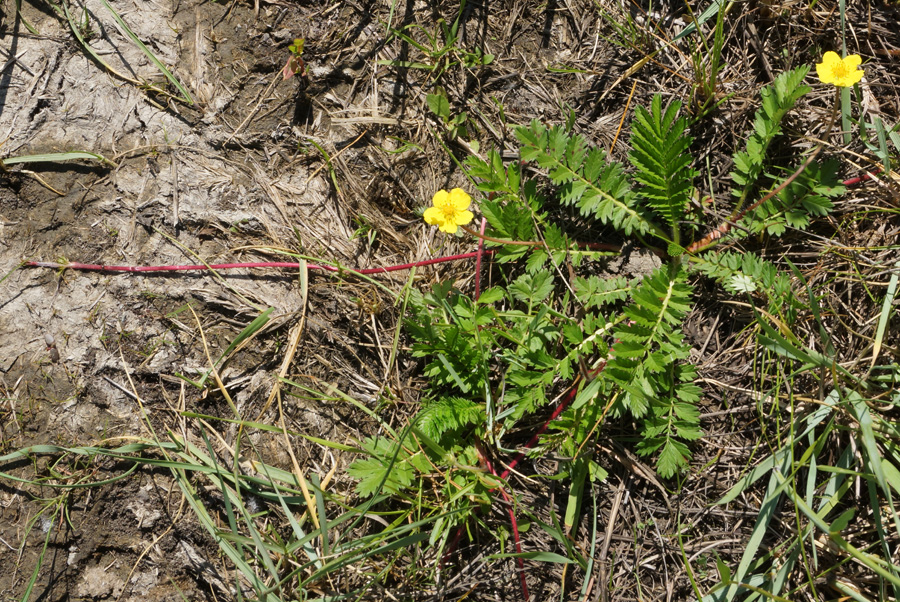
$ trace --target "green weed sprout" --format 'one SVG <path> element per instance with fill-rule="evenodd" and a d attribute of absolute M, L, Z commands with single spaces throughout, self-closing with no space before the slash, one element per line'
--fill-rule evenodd
<path fill-rule="evenodd" d="M 581 392 L 557 419 L 564 428 L 553 428 L 532 454 L 550 446 L 571 457 L 572 496 L 582 489 L 584 479 L 600 479 L 605 473 L 586 445 L 606 420 L 629 415 L 639 425 L 634 448 L 639 455 L 654 457 L 658 474 L 668 479 L 688 469 L 691 442 L 702 436 L 698 405 L 701 393 L 681 325 L 693 306 L 692 273 L 716 278 L 730 294 L 754 295 L 782 324 L 792 324 L 801 308 L 788 275 L 753 253 L 731 254 L 688 242 L 697 234 L 687 217 L 696 179 L 687 122 L 676 99 L 665 106 L 658 94 L 647 108 L 638 107 L 632 125 L 630 171 L 565 126 L 547 127 L 537 121 L 515 128 L 521 160 L 505 164 L 497 150 L 465 161 L 467 173 L 484 196 L 478 206 L 489 228 L 482 234 L 466 227 L 472 218 L 469 194 L 460 189 L 438 192 L 423 218 L 447 234 L 463 229 L 491 247 L 498 262 L 510 265 L 505 282 L 470 299 L 450 283 L 439 283 L 426 293 L 411 292 L 407 328 L 413 340 L 412 354 L 423 359 L 430 385 L 414 431 L 435 445 L 420 444 L 435 465 L 470 465 L 479 456 L 475 446 L 488 443 L 503 449 L 517 422 L 551 404 L 563 384 L 575 382 Z M 815 153 L 798 167 L 783 169 L 789 175 L 759 202 L 749 203 L 771 176 L 768 148 L 782 133 L 781 122 L 810 88 L 803 83 L 810 67 L 801 67 L 782 74 L 761 92 L 762 102 L 746 147 L 735 153 L 734 195 L 751 223 L 750 231 L 779 236 L 789 228 L 806 228 L 812 216 L 825 214 L 833 207 L 829 199 L 843 192 L 834 162 L 816 163 Z M 608 253 L 610 245 L 578 244 L 569 236 L 574 224 L 559 220 L 558 206 L 576 209 L 579 229 L 594 222 L 637 240 L 662 258 L 661 265 L 642 277 L 575 275 L 577 268 Z M 367 451 L 380 459 L 396 457 L 389 481 L 391 488 L 415 488 L 417 462 L 390 446 Z M 476 471 L 450 471 L 455 488 L 485 487 Z M 844 74 L 826 56 L 825 67 L 839 81 L 854 74 Z M 722 231 L 715 240 L 738 239 L 747 233 Z M 567 512 L 566 525 L 571 526 L 577 512 Z M 376 495 L 369 480 L 363 494 Z M 534 172 L 546 174 L 545 179 L 525 177 Z M 465 511 L 454 520 L 465 521 Z"/>
<path fill-rule="evenodd" d="M 294 40 L 292 44 L 288 48 L 290 54 L 282 70 L 283 80 L 287 80 L 297 74 L 304 75 L 305 66 L 305 62 L 302 58 L 305 39 L 299 38 Z"/>

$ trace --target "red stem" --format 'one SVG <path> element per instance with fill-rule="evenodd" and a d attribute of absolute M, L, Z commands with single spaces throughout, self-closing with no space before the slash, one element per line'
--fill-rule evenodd
<path fill-rule="evenodd" d="M 517 522 L 513 508 L 514 506 L 510 497 L 504 489 L 500 488 L 500 492 L 504 499 L 508 504 L 508 511 L 510 518 L 511 526 L 513 531 L 514 543 L 517 554 L 522 554 L 522 550 Z M 520 582 L 525 602 L 529 601 L 529 590 L 528 590 L 523 558 L 520 556 L 516 558 Z"/>
<path fill-rule="evenodd" d="M 506 480 L 511 471 L 524 459 L 528 451 L 535 446 L 541 435 L 548 429 L 550 424 L 559 417 L 577 396 L 578 388 L 576 382 L 537 432 L 529 439 L 524 448 L 509 464 L 505 471 L 498 475 L 490 459 L 481 446 L 480 442 L 476 440 L 475 445 L 480 458 L 488 472 L 502 480 Z M 498 488 L 504 498 L 510 505 L 509 511 L 516 549 L 517 553 L 521 553 L 521 547 L 516 519 L 512 508 L 511 499 L 501 486 Z M 440 562 L 444 563 L 456 548 L 460 539 L 465 525 L 460 525 L 447 549 Z M 517 558 L 521 583 L 526 602 L 528 598 L 527 584 L 524 571 L 524 563 L 522 558 Z M 588 378 L 596 377 L 606 366 L 606 361 L 588 372 Z"/>
<path fill-rule="evenodd" d="M 508 465 L 506 470 L 498 477 L 505 480 L 513 469 L 523 460 L 529 450 L 534 447 L 542 434 L 548 429 L 550 424 L 560 416 L 576 397 L 578 391 L 577 382 L 561 401 L 538 431 L 531 437 L 524 447 L 523 451 L 518 454 Z M 588 373 L 588 378 L 593 378 L 605 368 L 605 361 Z"/>
<path fill-rule="evenodd" d="M 301 264 L 294 262 L 261 262 L 200 265 L 133 266 L 121 266 L 94 264 L 86 264 L 75 262 L 62 263 L 50 262 L 28 261 L 23 264 L 24 267 L 34 267 L 58 269 L 70 269 L 90 271 L 121 272 L 141 273 L 146 272 L 164 272 L 210 270 L 220 270 L 250 268 L 299 268 Z M 456 260 L 480 257 L 480 254 L 492 254 L 494 250 L 484 250 L 480 252 L 473 252 L 437 258 L 411 263 L 374 268 L 359 269 L 347 268 L 326 265 L 308 264 L 306 269 L 338 272 L 343 271 L 361 274 L 374 274 L 391 272 Z"/>
<path fill-rule="evenodd" d="M 534 434 L 525 445 L 523 450 L 510 462 L 505 471 L 498 476 L 505 480 L 513 469 L 524 459 L 530 449 L 534 447 L 542 434 L 548 429 L 550 424 L 563 412 L 574 399 L 578 390 L 577 386 L 573 386 L 542 426 Z"/>
<path fill-rule="evenodd" d="M 22 266 L 58 269 L 71 269 L 88 271 L 125 272 L 137 273 L 262 268 L 283 268 L 296 269 L 300 267 L 300 263 L 290 262 L 261 262 L 196 265 L 140 266 L 117 266 L 71 262 L 66 263 L 29 261 Z M 492 254 L 496 251 L 484 249 L 484 238 L 479 237 L 478 251 L 437 258 L 423 261 L 377 268 L 355 269 L 325 265 L 307 264 L 309 270 L 322 270 L 335 272 L 344 271 L 362 274 L 386 273 L 461 259 L 476 258 L 476 266 L 475 299 L 479 297 L 481 257 Z M 523 451 L 514 458 L 503 473 L 499 475 L 485 453 L 481 454 L 490 473 L 504 480 L 537 442 L 539 438 L 575 398 L 578 388 L 574 385 L 542 426 L 527 442 Z M 503 488 L 499 487 L 500 492 L 505 501 L 509 504 L 508 508 L 516 552 L 521 554 L 522 550 L 517 521 L 513 508 L 512 499 Z M 521 587 L 525 601 L 529 600 L 529 594 L 523 558 L 517 557 L 517 564 Z M 460 525 L 441 560 L 441 565 L 457 547 L 465 525 Z M 581 246 L 594 249 L 618 250 L 619 247 L 602 243 L 585 243 Z M 483 218 L 480 230 L 482 237 L 487 223 Z M 591 374 L 594 375 L 603 369 L 602 365 Z"/>
<path fill-rule="evenodd" d="M 874 174 L 867 172 L 861 176 L 845 180 L 841 183 L 845 186 L 852 186 L 873 178 L 876 175 L 880 174 L 881 170 L 877 169 Z"/>
<path fill-rule="evenodd" d="M 508 505 L 507 509 L 510 516 L 510 521 L 513 533 L 514 545 L 517 553 L 521 554 L 522 550 L 516 516 L 513 509 L 514 505 L 511 498 L 502 486 L 498 486 L 499 491 Z M 517 567 L 520 579 L 520 582 L 525 602 L 528 602 L 529 596 L 523 558 L 517 556 Z M 493 464 L 485 451 L 479 441 L 476 440 L 475 445 L 481 461 L 490 473 L 494 476 L 498 476 Z M 456 534 L 461 534 L 460 530 Z"/>

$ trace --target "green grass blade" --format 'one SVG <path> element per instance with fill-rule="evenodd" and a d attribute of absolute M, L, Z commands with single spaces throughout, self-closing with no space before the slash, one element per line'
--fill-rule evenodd
<path fill-rule="evenodd" d="M 776 464 L 782 462 L 783 458 L 787 452 L 787 448 L 782 448 L 763 460 L 746 475 L 739 480 L 715 505 L 722 505 L 732 501 L 755 482 L 770 472 Z M 805 419 L 806 427 L 798 437 L 802 437 L 809 433 L 832 413 L 832 409 L 838 400 L 837 392 L 833 391 L 826 398 L 823 404 Z"/>
<path fill-rule="evenodd" d="M 15 0 L 15 7 L 16 19 L 20 20 L 24 25 L 32 34 L 36 36 L 40 36 L 39 32 L 22 16 L 21 11 L 21 0 Z"/>
<path fill-rule="evenodd" d="M 226 539 L 222 537 L 214 521 L 207 511 L 198 494 L 183 471 L 173 470 L 173 474 L 177 483 L 184 494 L 185 498 L 198 520 L 209 533 L 223 554 L 229 558 L 234 565 L 235 569 L 246 577 L 254 591 L 261 592 L 266 589 L 265 585 L 237 551 Z M 272 596 L 274 602 L 280 602 L 279 598 Z"/>
<path fill-rule="evenodd" d="M 103 4 L 111 14 L 115 20 L 126 34 L 132 41 L 160 71 L 176 88 L 181 94 L 180 100 L 190 105 L 194 105 L 194 100 L 186 89 L 146 46 L 142 42 L 127 25 L 109 3 L 105 0 L 101 0 Z"/>
<path fill-rule="evenodd" d="M 2 159 L 2 165 L 10 165 L 24 163 L 49 162 L 57 162 L 82 159 L 93 160 L 98 161 L 114 168 L 119 167 L 116 163 L 99 154 L 83 151 L 76 151 L 74 152 L 50 153 L 31 155 L 26 155 L 14 157 L 9 157 Z"/>
<path fill-rule="evenodd" d="M 587 479 L 588 471 L 588 460 L 583 457 L 579 457 L 573 463 L 571 471 L 572 478 L 567 499 L 566 508 L 564 518 L 564 523 L 567 533 L 571 533 L 577 517 L 581 504 L 585 484 Z"/>
<path fill-rule="evenodd" d="M 785 447 L 782 461 L 772 469 L 766 494 L 761 504 L 757 518 L 750 536 L 745 546 L 745 550 L 734 576 L 736 582 L 742 582 L 747 575 L 759 549 L 771 521 L 775 513 L 785 485 L 779 481 L 779 477 L 782 472 L 788 472 L 792 466 L 793 454 L 791 448 Z M 726 590 L 724 599 L 728 602 L 734 600 L 739 591 L 738 585 L 733 585 Z"/>
<path fill-rule="evenodd" d="M 310 475 L 310 481 L 315 488 L 315 493 L 316 511 L 318 515 L 318 523 L 320 526 L 320 532 L 322 551 L 322 555 L 326 557 L 330 554 L 330 545 L 327 525 L 328 521 L 325 509 L 325 502 L 323 493 L 321 489 L 319 475 L 313 472 Z"/>
<path fill-rule="evenodd" d="M 288 506 L 284 496 L 281 495 L 279 486 L 277 482 L 269 476 L 268 466 L 261 463 L 264 472 L 267 476 L 277 496 L 281 508 L 291 527 L 292 532 L 296 540 L 304 540 L 307 536 L 301 526 Z M 311 543 L 308 541 L 302 545 L 304 552 L 310 560 L 321 568 L 322 561 Z"/>
<path fill-rule="evenodd" d="M 851 391 L 848 397 L 860 427 L 859 433 L 862 438 L 867 468 L 875 476 L 876 482 L 889 507 L 889 513 L 893 521 L 895 531 L 900 535 L 900 520 L 894 504 L 892 495 L 882 468 L 883 460 L 875 435 L 872 416 L 868 406 L 863 398 L 856 391 Z M 883 522 L 878 515 L 881 511 L 878 496 L 872 487 L 870 493 L 875 514 L 873 523 L 885 552 L 886 558 L 892 558 L 887 542 L 890 537 L 884 531 Z M 900 595 L 900 576 L 896 566 L 891 566 L 891 574 L 898 581 L 891 581 L 895 588 L 895 595 Z"/>
<path fill-rule="evenodd" d="M 782 563 L 775 574 L 772 579 L 770 591 L 775 596 L 779 596 L 784 589 L 789 577 L 794 571 L 802 550 L 803 540 L 803 536 L 798 536 L 790 543 L 790 552 L 781 556 Z M 812 529 L 808 529 L 809 532 L 812 533 Z"/>
<path fill-rule="evenodd" d="M 57 504 L 51 520 L 50 526 L 47 530 L 46 536 L 44 540 L 43 546 L 39 555 L 30 579 L 20 602 L 27 602 L 29 599 L 36 583 L 49 543 L 51 537 L 54 531 L 53 526 L 60 511 L 61 507 Z"/>
<path fill-rule="evenodd" d="M 874 119 L 874 124 L 878 141 L 878 146 L 879 152 L 885 172 L 890 172 L 890 155 L 887 144 L 887 137 L 881 117 L 876 116 Z"/>
<path fill-rule="evenodd" d="M 686 26 L 683 30 L 672 39 L 672 42 L 676 42 L 697 30 L 697 26 L 701 25 L 711 18 L 717 15 L 723 8 L 726 13 L 730 8 L 730 4 L 725 8 L 725 0 L 713 0 L 713 2 L 701 13 L 699 17 L 696 17 L 695 21 Z"/>
<path fill-rule="evenodd" d="M 585 567 L 585 574 L 592 575 L 593 571 L 595 557 L 597 550 L 599 531 L 598 527 L 599 523 L 599 516 L 596 494 L 590 496 L 592 502 L 593 512 L 591 526 L 591 534 L 590 536 L 591 548 L 587 556 L 587 563 Z M 584 579 L 578 600 L 583 600 L 587 597 L 590 584 L 590 579 Z M 690 576 L 690 567 L 685 567 L 687 568 Z"/>
<path fill-rule="evenodd" d="M 900 134 L 896 131 L 898 127 L 893 128 L 888 134 L 895 147 L 898 152 L 900 152 Z"/>
<path fill-rule="evenodd" d="M 801 512 L 821 531 L 828 536 L 833 543 L 842 551 L 859 561 L 871 570 L 892 584 L 896 588 L 900 588 L 900 578 L 894 572 L 896 567 L 889 562 L 858 549 L 843 538 L 839 532 L 832 530 L 831 526 L 823 520 L 821 516 L 812 510 L 801 497 L 795 493 L 781 474 L 777 471 L 772 474 L 781 481 L 784 490 Z"/>
<path fill-rule="evenodd" d="M 854 449 L 848 445 L 844 450 L 833 469 L 828 467 L 832 475 L 825 484 L 818 510 L 818 514 L 825 516 L 839 504 L 845 494 L 853 484 L 853 479 L 847 478 L 851 476 L 855 478 L 861 476 L 858 471 L 850 470 L 855 458 Z M 822 467 L 823 471 L 827 467 Z"/>
<path fill-rule="evenodd" d="M 879 319 L 876 329 L 876 334 L 873 344 L 872 357 L 869 369 L 870 374 L 875 365 L 883 343 L 884 337 L 889 321 L 894 299 L 896 295 L 900 278 L 895 271 L 891 276 L 886 294 L 883 302 Z M 900 268 L 900 261 L 894 264 L 895 268 Z"/>
<path fill-rule="evenodd" d="M 886 458 L 882 458 L 882 469 L 885 479 L 892 488 L 900 495 L 900 470 Z"/>
<path fill-rule="evenodd" d="M 254 335 L 267 323 L 274 308 L 268 308 L 258 316 L 247 326 L 242 330 L 215 362 L 213 367 L 208 370 L 199 381 L 193 381 L 181 375 L 176 373 L 182 379 L 198 388 L 202 388 L 212 372 L 214 368 L 218 367 L 224 359 L 228 357 L 240 344 Z"/>

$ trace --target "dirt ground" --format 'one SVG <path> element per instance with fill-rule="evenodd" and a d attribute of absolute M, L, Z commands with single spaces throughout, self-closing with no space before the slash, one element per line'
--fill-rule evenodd
<path fill-rule="evenodd" d="M 221 376 L 242 415 L 263 412 L 304 304 L 300 275 L 286 270 L 133 274 L 16 269 L 24 259 L 132 266 L 286 260 L 278 248 L 360 269 L 423 260 L 448 252 L 472 250 L 427 228 L 419 216 L 435 191 L 465 183 L 452 159 L 479 149 L 459 140 L 448 142 L 424 102 L 432 84 L 430 72 L 395 68 L 386 62 L 418 59 L 414 48 L 386 35 L 386 24 L 453 22 L 460 5 L 446 2 L 214 2 L 194 0 L 110 0 L 122 19 L 192 93 L 192 105 L 155 93 L 113 75 L 80 47 L 68 25 L 46 2 L 23 0 L 20 15 L 8 1 L 0 25 L 0 150 L 4 157 L 74 151 L 98 153 L 110 161 L 30 162 L 0 176 L 0 373 L 0 455 L 37 444 L 74 447 L 147 436 L 180 423 L 182 411 L 227 418 L 230 409 L 219 394 L 189 386 L 178 374 L 197 380 L 218 356 L 264 309 L 275 308 L 265 328 L 226 362 Z M 110 486 L 64 490 L 0 479 L 0 600 L 20 600 L 39 564 L 31 600 L 231 600 L 233 579 L 208 534 L 180 507 L 170 472 L 143 468 Z M 607 44 L 587 3 L 470 3 L 463 12 L 462 41 L 496 55 L 493 64 L 469 69 L 456 65 L 444 80 L 455 111 L 468 109 L 469 140 L 503 149 L 511 134 L 505 126 L 538 118 L 558 122 L 575 109 L 578 129 L 603 147 L 614 141 L 630 87 L 618 79 L 642 57 Z M 394 368 L 386 363 L 400 314 L 390 294 L 366 280 L 311 273 L 304 333 L 288 374 L 328 382 L 374 408 L 386 371 L 399 408 L 416 401 L 422 381 L 415 362 L 401 354 Z M 667 490 L 627 468 L 624 451 L 609 448 L 610 482 L 594 492 L 603 513 L 628 503 L 629 521 L 607 541 L 607 548 L 629 550 L 636 538 L 646 541 L 647 557 L 604 576 L 612 583 L 639 575 L 655 600 L 690 596 L 690 582 L 668 565 L 658 533 L 675 529 Z M 713 469 L 695 476 L 681 504 L 683 520 L 700 533 L 688 555 L 717 540 L 719 554 L 741 551 L 740 528 L 756 508 L 720 510 L 705 507 L 726 489 L 723 472 L 752 436 L 752 402 L 735 394 L 729 412 L 720 412 L 723 390 L 711 387 L 703 428 L 716 435 L 701 442 L 696 463 L 720 456 Z M 165 79 L 98 0 L 71 6 L 87 44 L 119 74 L 165 87 Z M 342 443 L 371 433 L 372 421 L 351 408 L 292 397 L 288 410 L 291 429 Z M 690 323 L 698 354 L 721 353 L 743 317 L 700 305 Z M 729 107 L 721 145 L 709 143 L 708 158 L 718 167 L 745 131 L 755 107 L 735 100 Z M 750 98 L 766 79 L 767 66 L 752 59 L 744 72 L 736 59 L 726 87 Z M 511 562 L 501 574 L 480 575 L 479 599 L 518 599 Z M 62 480 L 49 455 L 0 465 L 6 475 Z M 450 276 L 461 287 L 471 286 L 472 266 L 445 265 L 417 271 L 416 287 Z M 281 73 L 294 38 L 304 38 L 308 77 L 283 80 Z M 346 468 L 348 458 L 298 443 L 298 460 L 327 472 L 333 463 Z M 122 475 L 129 466 L 101 460 L 81 468 L 93 483 Z M 260 433 L 255 440 L 273 465 L 290 465 L 280 438 Z M 637 94 L 645 99 L 665 86 L 666 72 L 650 64 Z M 531 571 L 533 599 L 548 599 L 554 592 L 548 568 Z M 768 21 L 763 43 L 775 45 L 791 25 Z M 377 277 L 386 288 L 399 292 L 409 275 L 401 272 Z M 680 10 L 659 15 L 668 32 L 687 25 Z M 533 491 L 535 508 L 553 509 L 553 490 Z M 448 588 L 448 599 L 463 598 L 473 582 L 462 579 L 459 592 Z M 65 513 L 48 520 L 55 503 L 65 504 Z M 612 154 L 622 158 L 628 149 L 619 139 Z M 220 435 L 231 442 L 237 431 L 224 426 Z M 545 66 L 577 65 L 577 74 Z"/>

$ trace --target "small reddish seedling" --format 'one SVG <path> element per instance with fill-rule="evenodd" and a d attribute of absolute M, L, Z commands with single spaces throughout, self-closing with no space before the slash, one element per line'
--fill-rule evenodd
<path fill-rule="evenodd" d="M 287 80 L 298 74 L 301 76 L 305 75 L 305 63 L 302 58 L 304 43 L 304 39 L 300 38 L 294 40 L 293 44 L 288 47 L 291 54 L 282 70 L 283 80 Z"/>

